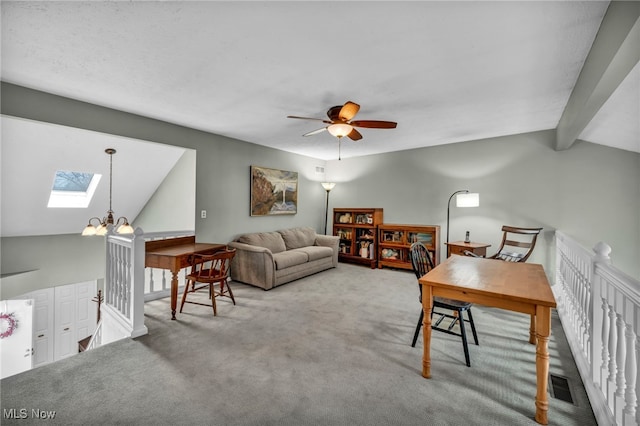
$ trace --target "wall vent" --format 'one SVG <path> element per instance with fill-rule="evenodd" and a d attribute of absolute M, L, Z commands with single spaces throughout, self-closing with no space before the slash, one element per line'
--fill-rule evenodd
<path fill-rule="evenodd" d="M 315 173 L 318 174 L 323 174 L 325 173 L 325 169 L 324 166 L 315 166 Z"/>

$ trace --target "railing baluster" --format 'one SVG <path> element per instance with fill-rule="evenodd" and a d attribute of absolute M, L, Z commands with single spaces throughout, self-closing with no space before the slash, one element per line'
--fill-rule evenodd
<path fill-rule="evenodd" d="M 556 281 L 553 289 L 556 296 L 559 316 L 582 378 L 598 423 L 631 426 L 640 424 L 637 398 L 639 393 L 640 373 L 638 367 L 640 359 L 640 282 L 628 276 L 611 266 L 610 247 L 600 242 L 590 252 L 562 232 L 556 230 Z"/>

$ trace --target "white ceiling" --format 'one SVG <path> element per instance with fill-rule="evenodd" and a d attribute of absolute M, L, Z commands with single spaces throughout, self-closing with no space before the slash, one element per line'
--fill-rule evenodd
<path fill-rule="evenodd" d="M 362 106 L 357 118 L 398 121 L 397 130 L 363 129 L 363 141 L 343 143 L 342 158 L 556 128 L 609 2 L 588 1 L 410 2 L 276 2 L 272 1 L 252 2 L 2 2 L 2 77 L 4 81 L 321 159 L 337 159 L 337 142 L 327 132 L 304 138 L 300 135 L 320 127 L 318 122 L 288 119 L 287 114 L 324 118 L 327 108 L 351 100 Z M 605 120 L 597 116 L 583 136 L 589 140 L 640 153 L 640 131 L 634 119 L 621 125 L 612 119 L 620 108 L 637 108 L 639 72 L 635 70 L 628 85 L 637 92 L 622 92 L 608 100 Z M 629 129 L 631 136 L 617 137 Z"/>

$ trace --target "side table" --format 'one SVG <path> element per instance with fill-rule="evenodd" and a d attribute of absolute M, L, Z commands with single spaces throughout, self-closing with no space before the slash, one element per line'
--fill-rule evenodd
<path fill-rule="evenodd" d="M 469 251 L 479 256 L 486 257 L 486 248 L 492 245 L 484 243 L 471 242 L 467 243 L 463 241 L 456 241 L 454 242 L 445 243 L 447 246 L 447 257 L 450 257 L 451 254 L 464 255 L 464 251 Z"/>

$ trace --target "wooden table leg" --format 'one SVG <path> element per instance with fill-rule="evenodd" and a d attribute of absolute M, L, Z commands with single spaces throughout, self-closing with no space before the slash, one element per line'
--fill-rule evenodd
<path fill-rule="evenodd" d="M 177 271 L 172 271 L 171 290 L 171 305 L 172 315 L 171 319 L 176 320 L 177 297 L 178 295 L 178 274 L 179 270 L 175 270 Z"/>
<path fill-rule="evenodd" d="M 536 323 L 535 314 L 532 314 L 530 318 L 530 331 L 529 343 L 532 344 L 536 344 L 536 328 L 535 321 Z"/>
<path fill-rule="evenodd" d="M 423 317 L 423 337 L 424 341 L 423 346 L 423 359 L 422 376 L 426 378 L 431 378 L 431 374 L 430 369 L 431 365 L 430 352 L 430 347 L 432 331 L 431 324 L 432 324 L 431 315 L 433 304 L 433 287 L 424 285 L 422 287 L 422 305 L 424 314 Z"/>
<path fill-rule="evenodd" d="M 536 313 L 535 317 L 536 321 L 536 336 L 537 340 L 536 353 L 536 362 L 537 390 L 535 403 L 536 409 L 535 419 L 539 424 L 548 425 L 548 398 L 547 394 L 549 367 L 549 360 L 548 343 L 551 330 L 551 311 L 549 307 L 543 306 L 536 306 Z"/>

